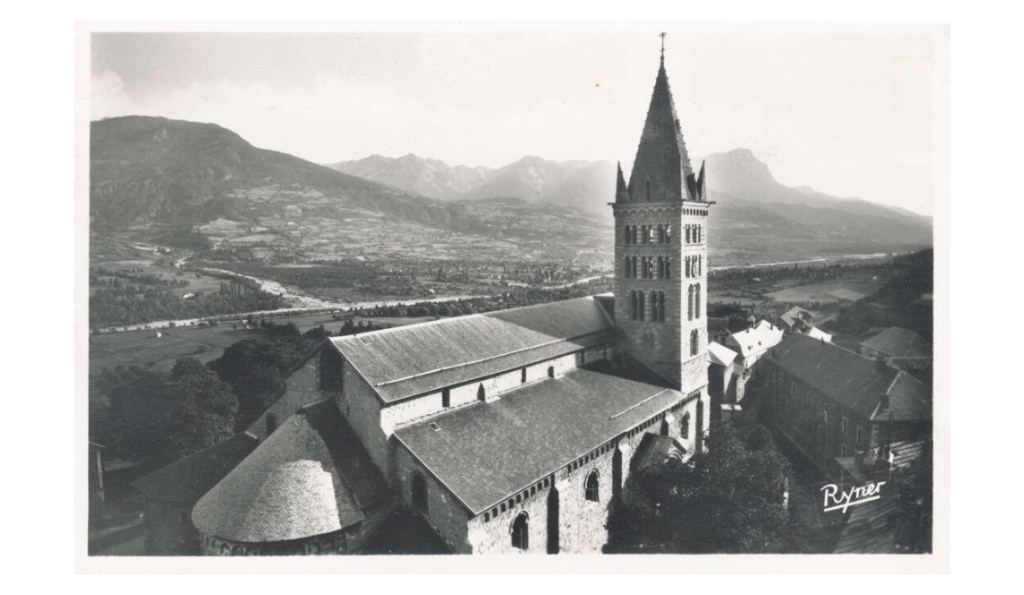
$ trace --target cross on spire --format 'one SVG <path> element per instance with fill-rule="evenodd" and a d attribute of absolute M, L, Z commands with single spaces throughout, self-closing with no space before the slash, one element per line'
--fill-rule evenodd
<path fill-rule="evenodd" d="M 665 49 L 664 44 L 665 38 L 667 34 L 666 32 L 662 32 L 660 33 L 661 43 L 661 61 L 664 62 L 664 53 Z"/>

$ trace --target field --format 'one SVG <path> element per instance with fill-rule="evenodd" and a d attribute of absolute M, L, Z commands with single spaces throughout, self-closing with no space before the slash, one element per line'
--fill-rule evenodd
<path fill-rule="evenodd" d="M 767 293 L 766 296 L 780 302 L 795 303 L 809 303 L 813 302 L 828 303 L 836 303 L 846 301 L 856 301 L 872 295 L 882 287 L 888 278 L 874 277 L 874 280 L 868 279 L 854 279 L 794 286 Z"/>
<path fill-rule="evenodd" d="M 215 327 L 205 327 L 171 328 L 158 331 L 146 330 L 98 334 L 90 336 L 89 343 L 90 376 L 98 374 L 105 368 L 113 368 L 117 366 L 151 366 L 161 370 L 169 370 L 178 358 L 191 357 L 205 363 L 220 357 L 226 347 L 242 339 L 259 336 L 259 331 L 244 328 L 244 324 L 240 322 L 224 322 Z M 334 335 L 344 323 L 342 315 L 318 314 L 277 318 L 271 320 L 276 324 L 294 323 L 303 332 L 322 325 Z M 378 325 L 397 326 L 432 320 L 432 318 L 355 317 L 354 322 L 367 321 Z"/>
<path fill-rule="evenodd" d="M 240 328 L 233 329 L 227 324 L 209 328 L 182 328 L 164 329 L 160 331 L 147 330 L 90 335 L 89 347 L 90 375 L 98 374 L 104 367 L 129 366 L 154 366 L 158 369 L 169 370 L 177 358 L 184 357 L 193 357 L 202 362 L 207 362 L 220 357 L 226 347 L 241 339 L 256 336 L 259 332 Z"/>

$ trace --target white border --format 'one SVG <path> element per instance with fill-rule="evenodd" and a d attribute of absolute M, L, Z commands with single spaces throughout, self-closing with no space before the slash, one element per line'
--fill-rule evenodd
<path fill-rule="evenodd" d="M 504 573 L 553 575 L 557 573 L 589 573 L 593 575 L 673 575 L 679 573 L 731 573 L 738 575 L 781 575 L 787 573 L 862 575 L 952 575 L 952 19 L 826 20 L 762 20 L 724 23 L 701 20 L 687 24 L 738 31 L 780 23 L 849 31 L 855 27 L 878 34 L 931 31 L 935 36 L 935 203 L 936 305 L 936 492 L 935 555 L 914 557 L 882 556 L 732 556 L 612 556 L 396 558 L 345 557 L 268 559 L 140 558 L 88 558 L 86 554 L 88 506 L 87 469 L 87 320 L 88 220 L 89 34 L 93 32 L 340 32 L 479 31 L 598 31 L 630 29 L 655 32 L 681 24 L 664 20 L 240 20 L 184 20 L 94 19 L 73 21 L 73 246 L 74 480 L 73 569 L 75 573 L 175 573 L 179 575 L 219 575 L 223 573 L 341 573 L 345 575 L 422 573 L 426 575 Z"/>

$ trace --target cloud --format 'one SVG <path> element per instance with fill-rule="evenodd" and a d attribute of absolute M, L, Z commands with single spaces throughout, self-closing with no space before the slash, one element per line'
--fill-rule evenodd
<path fill-rule="evenodd" d="M 90 117 L 94 120 L 134 113 L 134 106 L 131 96 L 125 91 L 123 80 L 113 71 L 104 71 L 101 75 L 92 77 L 90 87 Z"/>
<path fill-rule="evenodd" d="M 443 36 L 441 37 L 426 37 L 418 44 L 418 53 L 425 64 L 440 76 L 453 88 L 462 88 L 486 81 L 495 74 L 495 60 L 491 55 L 478 49 L 467 36 Z"/>

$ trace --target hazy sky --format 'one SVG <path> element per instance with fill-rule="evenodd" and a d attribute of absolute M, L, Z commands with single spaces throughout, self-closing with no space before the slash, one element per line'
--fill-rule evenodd
<path fill-rule="evenodd" d="M 619 160 L 629 174 L 658 67 L 659 30 L 666 30 L 666 64 L 685 139 L 692 157 L 747 146 L 787 185 L 808 185 L 833 195 L 856 196 L 932 215 L 932 110 L 934 79 L 933 28 L 867 25 L 731 25 L 707 23 L 600 29 L 552 28 L 525 30 L 350 33 L 94 34 L 92 41 L 92 118 L 142 114 L 216 123 L 235 131 L 258 147 L 282 151 L 321 163 L 361 158 L 374 153 L 396 157 L 411 153 L 456 164 L 500 166 L 530 154 L 552 159 Z"/>

